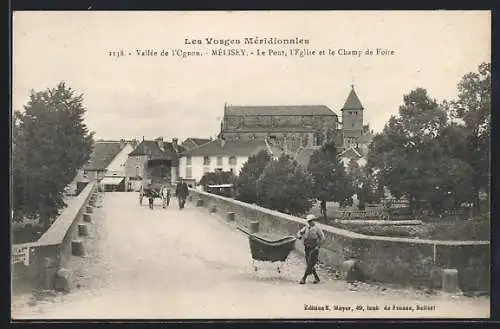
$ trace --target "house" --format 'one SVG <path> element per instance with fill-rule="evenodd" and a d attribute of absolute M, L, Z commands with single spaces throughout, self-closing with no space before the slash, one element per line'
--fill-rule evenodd
<path fill-rule="evenodd" d="M 108 165 L 104 174 L 104 178 L 100 182 L 101 186 L 103 187 L 104 191 L 127 191 L 131 190 L 131 186 L 126 175 L 126 165 L 128 160 L 128 156 L 134 149 L 133 144 L 122 140 L 120 142 L 120 150 L 113 160 Z"/>
<path fill-rule="evenodd" d="M 190 137 L 186 139 L 181 145 L 182 146 L 187 150 L 191 149 L 209 142 L 211 141 L 211 139 L 203 138 L 194 138 Z"/>
<path fill-rule="evenodd" d="M 199 182 L 205 172 L 220 171 L 230 171 L 238 175 L 244 163 L 248 160 L 249 156 L 253 155 L 264 149 L 268 149 L 265 140 L 231 140 L 217 139 L 204 144 L 192 149 L 182 152 L 180 160 L 180 175 L 187 180 Z"/>
<path fill-rule="evenodd" d="M 129 153 L 125 170 L 131 190 L 138 190 L 142 185 L 147 183 L 160 184 L 175 184 L 178 179 L 179 159 L 179 154 L 187 149 L 178 144 L 178 139 L 174 138 L 171 142 L 165 142 L 161 136 L 153 140 L 142 140 L 133 151 Z"/>
<path fill-rule="evenodd" d="M 350 161 L 355 160 L 360 167 L 361 167 L 365 166 L 367 162 L 366 157 L 366 156 L 360 149 L 353 146 L 352 146 L 340 153 L 339 156 L 345 168 L 348 168 Z"/>
<path fill-rule="evenodd" d="M 71 189 L 78 194 L 88 182 L 96 180 L 98 181 L 102 181 L 106 175 L 109 166 L 121 151 L 128 143 L 123 140 L 119 141 L 111 141 L 99 140 L 94 143 L 92 152 L 89 160 L 77 173 L 72 185 Z"/>

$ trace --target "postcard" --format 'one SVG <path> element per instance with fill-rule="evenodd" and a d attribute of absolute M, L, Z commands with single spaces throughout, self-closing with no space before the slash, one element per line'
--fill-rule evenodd
<path fill-rule="evenodd" d="M 343 319 L 378 318 L 487 319 L 490 315 L 490 217 L 491 11 L 97 11 L 14 11 L 12 18 L 12 286 L 11 319 Z"/>

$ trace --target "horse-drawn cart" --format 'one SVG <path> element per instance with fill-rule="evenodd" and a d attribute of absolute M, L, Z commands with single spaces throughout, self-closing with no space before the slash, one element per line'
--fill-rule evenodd
<path fill-rule="evenodd" d="M 296 238 L 293 236 L 289 236 L 275 240 L 268 240 L 257 236 L 248 232 L 238 226 L 238 229 L 248 235 L 253 263 L 254 270 L 258 271 L 255 261 L 261 261 L 274 263 L 275 262 L 279 262 L 277 269 L 278 273 L 280 273 L 280 266 L 288 257 L 290 253 L 295 247 Z"/>
<path fill-rule="evenodd" d="M 151 198 L 155 199 L 156 198 L 162 199 L 162 196 L 160 192 L 161 190 L 161 186 L 149 186 L 147 187 L 142 189 L 139 194 L 139 202 L 142 207 L 142 202 L 144 197 L 148 199 Z"/>

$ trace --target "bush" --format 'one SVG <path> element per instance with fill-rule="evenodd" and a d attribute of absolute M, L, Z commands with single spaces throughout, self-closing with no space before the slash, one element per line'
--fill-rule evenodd
<path fill-rule="evenodd" d="M 310 173 L 301 167 L 296 161 L 291 159 L 286 154 L 282 154 L 278 160 L 272 160 L 264 170 L 256 185 L 259 204 L 264 207 L 293 215 L 302 215 L 312 207 L 311 197 L 312 199 L 311 187 L 312 179 Z"/>
<path fill-rule="evenodd" d="M 201 185 L 205 188 L 209 185 L 233 184 L 234 184 L 235 180 L 233 173 L 228 171 L 228 172 L 221 171 L 219 172 L 208 172 L 204 174 L 200 180 L 200 185 Z"/>

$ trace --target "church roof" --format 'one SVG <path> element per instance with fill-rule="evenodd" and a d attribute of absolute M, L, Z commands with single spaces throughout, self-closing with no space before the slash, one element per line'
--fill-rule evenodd
<path fill-rule="evenodd" d="M 363 107 L 354 89 L 354 86 L 353 86 L 343 107 L 342 110 L 346 110 L 363 109 Z"/>
<path fill-rule="evenodd" d="M 225 108 L 225 115 L 271 115 L 279 116 L 282 115 L 320 115 L 337 116 L 331 109 L 324 105 L 285 105 L 273 106 L 275 105 L 267 106 L 234 106 L 230 105 Z"/>

